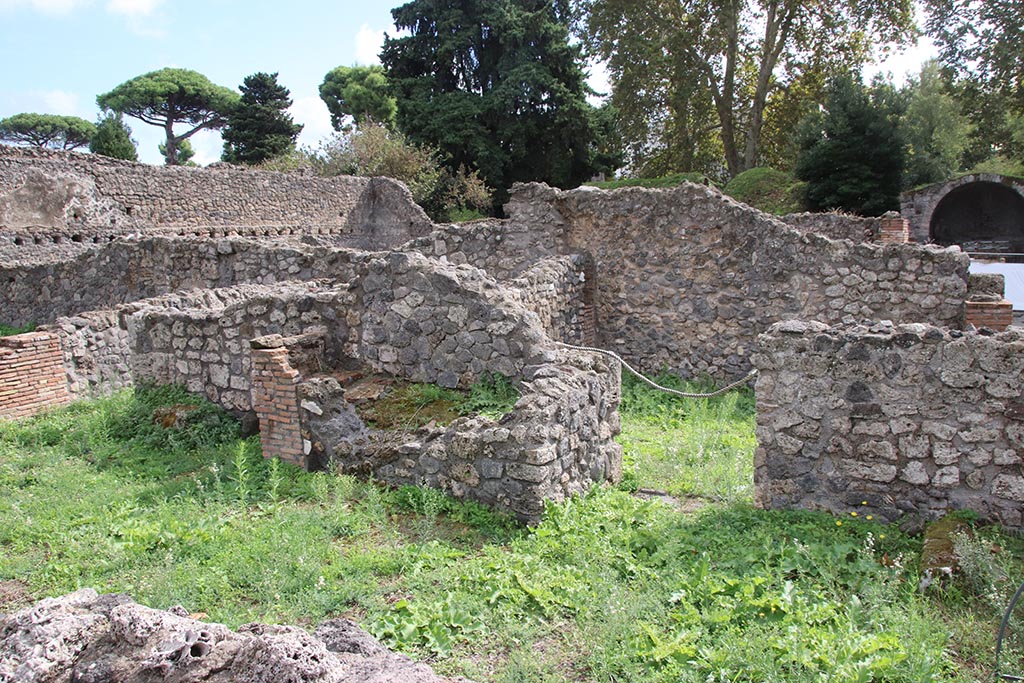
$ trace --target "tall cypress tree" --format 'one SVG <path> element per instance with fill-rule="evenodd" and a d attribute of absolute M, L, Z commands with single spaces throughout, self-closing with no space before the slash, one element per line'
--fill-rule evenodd
<path fill-rule="evenodd" d="M 96 125 L 96 131 L 89 142 L 89 148 L 92 153 L 130 161 L 137 161 L 137 145 L 131 138 L 131 130 L 124 122 L 121 115 L 111 112 L 102 117 Z"/>
<path fill-rule="evenodd" d="M 569 3 L 559 0 L 472 0 L 455 4 L 446 0 L 414 0 L 392 11 L 396 26 L 410 35 L 386 39 L 381 58 L 398 104 L 397 125 L 413 142 L 440 147 L 452 169 L 461 166 L 478 170 L 487 184 L 501 192 L 517 181 L 539 180 L 561 187 L 573 187 L 592 176 L 599 165 L 597 151 L 604 142 L 593 107 L 586 102 L 587 89 L 579 46 L 569 45 Z"/>
<path fill-rule="evenodd" d="M 240 88 L 242 94 L 240 103 L 229 116 L 227 125 L 222 135 L 224 142 L 223 160 L 233 163 L 255 164 L 280 155 L 290 150 L 303 126 L 294 123 L 292 118 L 286 111 L 292 104 L 289 90 L 277 82 L 277 73 L 271 74 L 260 72 L 245 78 Z"/>

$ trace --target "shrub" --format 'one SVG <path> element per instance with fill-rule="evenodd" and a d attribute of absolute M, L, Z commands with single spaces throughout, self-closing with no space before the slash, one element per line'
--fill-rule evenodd
<path fill-rule="evenodd" d="M 789 174 L 766 167 L 756 167 L 748 170 L 738 175 L 729 182 L 724 189 L 725 194 L 748 205 L 774 215 L 782 215 L 804 211 L 802 200 L 804 190 L 804 183 L 798 182 Z"/>

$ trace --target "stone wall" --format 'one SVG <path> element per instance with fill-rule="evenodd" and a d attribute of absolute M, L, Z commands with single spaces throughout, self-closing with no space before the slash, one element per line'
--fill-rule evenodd
<path fill-rule="evenodd" d="M 620 380 L 618 363 L 608 362 L 603 357 L 551 350 L 551 361 L 523 368 L 523 374 L 513 377 L 522 394 L 512 411 L 497 420 L 487 417 L 461 417 L 446 426 L 430 425 L 410 431 L 367 431 L 344 398 L 344 389 L 332 380 L 313 379 L 300 384 L 297 401 L 301 408 L 304 443 L 312 458 L 328 462 L 343 472 L 372 475 L 375 479 L 398 485 L 429 485 L 459 498 L 469 498 L 511 513 L 524 522 L 540 521 L 546 500 L 558 501 L 582 492 L 595 483 L 621 480 L 621 447 L 613 440 L 619 429 L 618 405 Z"/>
<path fill-rule="evenodd" d="M 559 236 L 561 253 L 586 253 L 595 262 L 593 281 L 598 343 L 649 371 L 668 369 L 684 376 L 709 375 L 717 379 L 737 377 L 748 371 L 757 335 L 781 319 L 807 319 L 834 324 L 881 318 L 900 322 L 924 321 L 957 328 L 962 324 L 969 261 L 959 250 L 913 245 L 877 245 L 830 240 L 813 233 L 805 234 L 706 187 L 687 183 L 669 191 L 629 188 L 608 192 L 591 189 L 565 192 L 536 184 L 516 186 L 508 206 L 510 231 L 529 226 L 543 246 L 551 236 Z"/>
<path fill-rule="evenodd" d="M 593 307 L 593 265 L 586 256 L 574 255 L 543 260 L 507 284 L 520 292 L 522 305 L 537 314 L 544 329 L 552 339 L 576 345 L 593 345 L 596 335 L 596 323 Z"/>
<path fill-rule="evenodd" d="M 777 324 L 762 336 L 754 362 L 760 373 L 756 386 L 758 447 L 755 462 L 755 483 L 758 502 L 766 508 L 820 508 L 840 515 L 869 513 L 888 521 L 911 512 L 933 517 L 954 509 L 974 509 L 982 518 L 1020 529 L 1024 504 L 1024 480 L 1021 455 L 1024 445 L 1024 332 L 1017 330 L 997 334 L 968 333 L 922 324 L 827 327 L 823 324 L 790 321 Z"/>
<path fill-rule="evenodd" d="M 55 334 L 59 338 L 64 368 L 66 372 L 69 391 L 74 399 L 102 395 L 133 385 L 129 360 L 128 336 L 126 330 L 121 327 L 119 314 L 116 310 L 88 311 L 79 315 L 60 318 L 52 324 L 41 328 Z"/>
<path fill-rule="evenodd" d="M 388 248 L 430 231 L 431 223 L 402 184 L 385 178 L 319 177 L 311 174 L 266 172 L 221 164 L 206 168 L 152 166 L 93 155 L 0 145 L 0 243 L 40 239 L 74 243 L 124 234 L 175 229 L 179 235 L 205 235 L 218 229 L 241 228 L 252 234 L 274 234 L 286 229 L 334 235 L 348 246 Z"/>
<path fill-rule="evenodd" d="M 545 500 L 583 491 L 590 484 L 621 476 L 621 450 L 612 438 L 618 432 L 618 367 L 575 353 L 564 356 L 545 335 L 538 316 L 526 308 L 530 292 L 504 288 L 477 268 L 441 263 L 414 253 L 389 252 L 352 257 L 354 272 L 347 282 L 294 282 L 269 286 L 244 285 L 213 295 L 204 307 L 172 308 L 156 299 L 121 310 L 129 336 L 131 365 L 135 382 L 182 385 L 237 413 L 258 413 L 267 453 L 308 465 L 330 464 L 392 483 L 427 484 L 507 510 L 526 520 L 538 520 Z M 482 418 L 460 420 L 447 428 L 427 428 L 420 434 L 371 433 L 354 449 L 343 449 L 332 438 L 337 425 L 324 426 L 311 415 L 332 417 L 344 399 L 344 389 L 330 376 L 352 367 L 412 381 L 465 388 L 489 372 L 510 377 L 525 393 L 511 416 L 498 423 Z M 273 335 L 288 337 L 313 334 L 323 340 L 319 361 L 306 361 L 301 377 L 325 372 L 328 390 L 319 389 L 304 396 L 299 372 L 286 344 L 272 345 L 258 338 Z M 555 275 L 529 280 L 538 298 L 547 292 L 539 283 L 557 287 L 578 264 L 569 258 L 547 265 Z M 547 323 L 563 325 L 570 301 L 554 296 Z M 299 422 L 295 418 L 299 406 L 321 405 Z M 296 439 L 297 424 L 303 424 L 303 441 Z"/>
<path fill-rule="evenodd" d="M 58 337 L 53 334 L 39 331 L 0 338 L 0 418 L 19 418 L 33 415 L 44 409 L 64 405 L 70 401 Z"/>
<path fill-rule="evenodd" d="M 804 213 L 787 214 L 779 219 L 786 224 L 802 232 L 818 234 L 835 240 L 848 239 L 856 243 L 865 242 L 878 242 L 881 232 L 880 218 L 862 217 L 837 212 L 819 213 L 804 212 Z"/>
<path fill-rule="evenodd" d="M 36 264 L 0 264 L 0 320 L 10 325 L 51 322 L 62 316 L 71 316 L 84 311 L 111 309 L 121 304 L 152 298 L 180 290 L 220 288 L 246 283 L 264 284 L 329 277 L 345 278 L 352 272 L 348 262 L 351 252 L 341 249 L 288 242 L 270 242 L 239 238 L 208 240 L 157 237 L 153 238 L 120 240 L 86 251 L 67 261 Z"/>
<path fill-rule="evenodd" d="M 433 233 L 401 245 L 403 251 L 414 251 L 455 264 L 471 264 L 484 270 L 499 281 L 508 281 L 517 277 L 541 260 L 565 254 L 564 221 L 554 210 L 543 214 L 532 215 L 529 220 L 517 221 L 490 219 L 452 225 L 437 225 Z"/>

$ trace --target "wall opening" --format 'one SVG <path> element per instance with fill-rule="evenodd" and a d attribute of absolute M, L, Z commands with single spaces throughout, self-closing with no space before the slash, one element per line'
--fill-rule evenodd
<path fill-rule="evenodd" d="M 1024 262 L 1024 198 L 1015 190 L 995 182 L 980 181 L 961 186 L 949 192 L 938 204 L 933 212 L 930 227 L 930 237 L 934 242 L 944 245 L 959 245 L 967 253 L 997 257 L 1004 256 L 1007 261 Z"/>

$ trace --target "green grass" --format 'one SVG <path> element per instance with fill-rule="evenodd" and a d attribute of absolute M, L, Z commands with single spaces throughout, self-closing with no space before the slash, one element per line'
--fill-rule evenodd
<path fill-rule="evenodd" d="M 754 407 L 752 390 L 747 389 L 735 391 L 713 399 L 683 399 L 655 391 L 632 376 L 624 375 L 621 411 L 623 418 L 623 427 L 620 439 L 624 449 L 625 486 L 629 488 L 642 485 L 682 497 L 690 496 L 717 502 L 751 504 L 753 496 Z M 706 383 L 685 383 L 668 374 L 653 378 L 661 385 L 690 392 L 706 392 L 713 387 Z"/>
<path fill-rule="evenodd" d="M 471 385 L 468 390 L 449 389 L 428 383 L 413 383 L 399 382 L 390 387 L 380 398 L 362 405 L 358 409 L 360 417 L 370 426 L 377 429 L 417 429 L 430 423 L 443 426 L 462 416 L 482 415 L 496 420 L 511 411 L 520 397 L 520 393 L 512 381 L 502 375 L 487 373 Z"/>
<path fill-rule="evenodd" d="M 588 495 L 549 507 L 542 522 L 529 530 L 477 505 L 456 502 L 435 491 L 408 487 L 392 491 L 342 476 L 309 473 L 259 456 L 258 441 L 240 439 L 236 423 L 202 401 L 175 390 L 129 392 L 18 423 L 0 423 L 0 587 L 19 581 L 27 601 L 89 585 L 103 591 L 127 591 L 140 602 L 164 609 L 176 603 L 231 626 L 254 620 L 312 625 L 330 616 L 349 615 L 391 645 L 430 662 L 439 672 L 488 681 L 751 681 L 968 681 L 984 679 L 990 667 L 999 607 L 1022 573 L 1020 539 L 981 528 L 963 554 L 971 570 L 952 585 L 923 596 L 916 591 L 920 540 L 858 515 L 839 520 L 819 513 L 758 511 L 749 506 L 753 411 L 748 391 L 706 401 L 670 399 L 631 382 L 624 387 L 622 438 L 633 488 L 658 488 L 705 503 L 695 512 L 683 513 L 660 501 L 643 501 L 621 487 L 594 488 Z"/>
<path fill-rule="evenodd" d="M 36 325 L 31 323 L 20 327 L 7 325 L 7 324 L 0 323 L 0 337 L 10 336 L 35 331 Z"/>
<path fill-rule="evenodd" d="M 738 175 L 727 184 L 723 191 L 735 199 L 770 214 L 782 215 L 804 211 L 803 200 L 804 183 L 796 181 L 791 175 L 766 167 L 756 167 L 748 170 Z"/>

